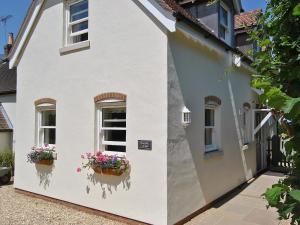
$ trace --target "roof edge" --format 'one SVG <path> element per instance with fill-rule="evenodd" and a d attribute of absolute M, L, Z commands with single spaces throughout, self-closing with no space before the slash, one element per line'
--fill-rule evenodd
<path fill-rule="evenodd" d="M 19 62 L 20 56 L 21 53 L 28 40 L 29 35 L 32 30 L 41 11 L 43 7 L 45 0 L 33 0 L 29 8 L 26 16 L 20 29 L 20 31 L 17 36 L 15 44 L 12 49 L 10 54 L 8 57 L 10 61 L 9 67 L 10 69 L 17 66 Z M 173 18 L 166 16 L 165 11 L 162 7 L 152 0 L 137 0 L 140 4 L 152 14 L 168 31 L 172 32 L 176 32 L 176 22 L 175 18 Z"/>

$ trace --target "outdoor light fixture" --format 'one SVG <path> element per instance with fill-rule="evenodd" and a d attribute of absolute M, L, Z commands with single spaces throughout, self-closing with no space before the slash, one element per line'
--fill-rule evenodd
<path fill-rule="evenodd" d="M 191 112 L 185 105 L 182 112 L 182 123 L 185 129 L 187 127 L 191 124 Z"/>

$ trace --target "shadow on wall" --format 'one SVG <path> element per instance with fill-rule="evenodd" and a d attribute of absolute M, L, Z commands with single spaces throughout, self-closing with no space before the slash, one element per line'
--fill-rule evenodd
<path fill-rule="evenodd" d="M 37 164 L 35 164 L 36 169 L 37 171 L 37 175 L 39 178 L 40 179 L 39 184 L 41 187 L 42 185 L 45 190 L 49 187 L 50 183 L 50 179 L 52 176 L 52 172 L 55 167 L 54 165 L 50 166 L 43 165 Z"/>
<path fill-rule="evenodd" d="M 117 192 L 118 188 L 122 188 L 124 190 L 129 190 L 131 186 L 130 176 L 130 172 L 131 168 L 129 170 L 125 172 L 120 176 L 104 175 L 106 174 L 91 173 L 87 175 L 88 180 L 92 182 L 94 186 L 95 185 L 100 184 L 100 185 L 102 192 L 102 199 L 106 199 L 108 194 L 112 195 L 114 191 Z M 90 190 L 90 188 L 87 184 L 86 189 L 87 194 L 89 194 Z"/>

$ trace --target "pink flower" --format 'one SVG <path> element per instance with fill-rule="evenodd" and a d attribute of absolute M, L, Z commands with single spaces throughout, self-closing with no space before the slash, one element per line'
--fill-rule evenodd
<path fill-rule="evenodd" d="M 91 153 L 86 153 L 87 158 L 89 158 L 93 155 Z"/>
<path fill-rule="evenodd" d="M 81 158 L 84 159 L 86 157 L 82 154 L 81 153 Z"/>
<path fill-rule="evenodd" d="M 100 155 L 97 156 L 97 161 L 100 162 L 106 162 L 107 160 L 105 156 L 105 155 L 100 154 Z"/>
<path fill-rule="evenodd" d="M 101 156 L 102 154 L 101 150 L 100 152 L 99 150 L 96 154 L 97 157 Z"/>
<path fill-rule="evenodd" d="M 77 173 L 80 173 L 81 172 L 81 168 L 79 167 L 76 169 Z"/>

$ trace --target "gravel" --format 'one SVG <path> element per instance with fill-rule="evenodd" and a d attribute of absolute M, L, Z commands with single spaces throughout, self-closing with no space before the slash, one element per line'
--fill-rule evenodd
<path fill-rule="evenodd" d="M 60 204 L 49 202 L 41 199 L 35 198 L 30 197 L 22 194 L 16 193 L 12 185 L 0 186 L 0 224 L 3 225 L 72 225 L 86 225 L 84 224 L 92 225 L 125 225 L 119 222 L 110 220 L 102 217 L 94 215 L 79 211 L 75 209 L 69 208 Z"/>

